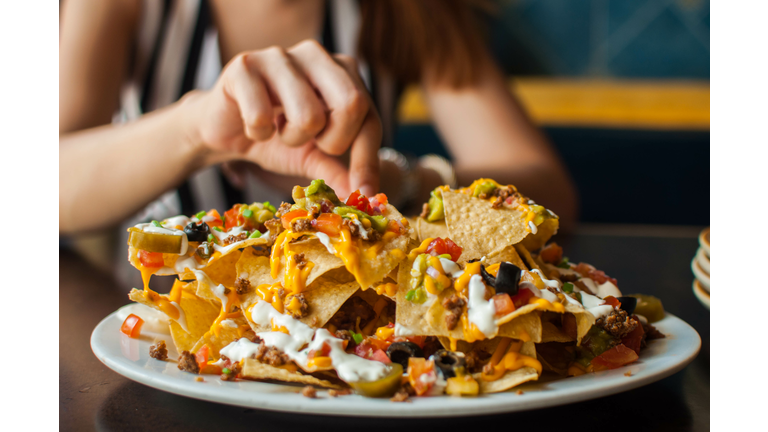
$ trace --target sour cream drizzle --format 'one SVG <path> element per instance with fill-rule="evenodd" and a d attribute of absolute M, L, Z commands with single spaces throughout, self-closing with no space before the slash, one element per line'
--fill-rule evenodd
<path fill-rule="evenodd" d="M 493 300 L 485 301 L 485 294 L 486 288 L 480 275 L 473 275 L 470 279 L 468 287 L 469 292 L 468 299 L 468 318 L 470 323 L 475 324 L 480 331 L 487 337 L 493 337 L 498 331 L 498 327 L 495 320 L 495 308 Z"/>
<path fill-rule="evenodd" d="M 283 327 L 290 333 L 276 332 L 263 332 L 258 334 L 263 344 L 279 349 L 305 370 L 312 369 L 307 366 L 309 352 L 313 350 L 320 350 L 326 343 L 331 349 L 329 354 L 334 368 L 341 379 L 348 382 L 365 381 L 374 381 L 386 375 L 387 366 L 380 362 L 364 359 L 353 354 L 349 354 L 344 351 L 342 340 L 335 337 L 326 329 L 314 329 L 288 315 L 281 314 L 269 303 L 265 301 L 259 301 L 250 310 L 252 321 L 264 327 Z M 231 350 L 226 347 L 222 350 L 222 354 L 233 360 L 239 361 L 246 357 L 239 354 L 246 353 L 252 353 L 255 348 L 247 344 L 258 345 L 242 339 L 232 344 L 237 344 Z"/>
<path fill-rule="evenodd" d="M 337 253 L 333 245 L 330 240 L 330 237 L 326 234 L 319 231 L 315 233 L 316 236 L 320 241 L 326 248 L 330 254 L 335 255 Z"/>

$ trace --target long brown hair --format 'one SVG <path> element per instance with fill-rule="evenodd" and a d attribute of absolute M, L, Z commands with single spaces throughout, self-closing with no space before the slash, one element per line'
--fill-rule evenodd
<path fill-rule="evenodd" d="M 483 34 L 480 29 L 479 13 L 492 11 L 493 7 L 488 1 L 476 0 L 361 0 L 362 22 L 360 37 L 360 54 L 372 67 L 390 74 L 402 84 L 418 83 L 425 77 L 454 88 L 459 88 L 471 83 L 477 78 L 486 47 Z"/>

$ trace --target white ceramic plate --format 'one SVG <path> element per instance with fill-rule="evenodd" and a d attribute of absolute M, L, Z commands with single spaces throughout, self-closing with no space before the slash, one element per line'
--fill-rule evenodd
<path fill-rule="evenodd" d="M 698 300 L 708 309 L 710 309 L 710 294 L 702 285 L 699 280 L 694 279 L 693 284 L 693 291 Z"/>
<path fill-rule="evenodd" d="M 105 365 L 123 376 L 154 388 L 193 398 L 233 405 L 278 411 L 348 416 L 398 417 L 442 417 L 487 414 L 520 411 L 571 403 L 613 394 L 642 386 L 666 377 L 680 370 L 695 358 L 702 343 L 697 332 L 685 322 L 670 314 L 654 325 L 668 337 L 651 341 L 636 363 L 617 369 L 565 379 L 542 380 L 517 387 L 513 391 L 472 398 L 438 397 L 413 398 L 413 403 L 393 403 L 386 399 L 371 399 L 353 395 L 331 398 L 323 391 L 318 391 L 318 399 L 309 399 L 298 393 L 302 387 L 249 381 L 225 382 L 214 375 L 203 375 L 205 382 L 195 382 L 196 375 L 180 371 L 174 361 L 162 362 L 149 357 L 148 352 L 154 338 L 150 333 L 138 339 L 131 339 L 119 332 L 122 322 L 114 312 L 107 317 L 94 329 L 91 338 L 91 346 L 94 353 Z M 177 358 L 168 335 L 169 358 Z M 522 395 L 515 394 L 517 389 L 525 391 Z M 631 376 L 624 375 L 629 371 Z"/>

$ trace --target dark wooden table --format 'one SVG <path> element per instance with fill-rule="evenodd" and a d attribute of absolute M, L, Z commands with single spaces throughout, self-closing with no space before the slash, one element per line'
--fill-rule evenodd
<path fill-rule="evenodd" d="M 683 370 L 665 379 L 635 390 L 566 406 L 493 416 L 440 419 L 367 419 L 279 413 L 210 403 L 163 392 L 134 382 L 108 369 L 93 355 L 89 343 L 91 332 L 101 319 L 128 302 L 126 293 L 117 287 L 111 275 L 100 272 L 73 253 L 64 250 L 60 252 L 59 419 L 61 430 L 257 430 L 310 430 L 352 428 L 362 428 L 366 431 L 421 430 L 451 430 L 455 428 L 478 431 L 491 428 L 500 423 L 519 430 L 571 430 L 611 426 L 611 430 L 709 430 L 710 402 L 710 313 L 696 299 L 691 290 L 692 276 L 689 264 L 697 249 L 696 228 L 664 229 L 641 227 L 619 228 L 595 226 L 581 228 L 575 235 L 558 239 L 572 261 L 587 261 L 617 278 L 623 293 L 643 292 L 661 297 L 666 309 L 694 327 L 702 337 L 702 349 L 697 358 Z"/>

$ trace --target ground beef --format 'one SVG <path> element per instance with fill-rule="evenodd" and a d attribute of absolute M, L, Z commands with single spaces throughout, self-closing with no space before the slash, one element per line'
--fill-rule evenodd
<path fill-rule="evenodd" d="M 178 368 L 183 371 L 194 373 L 199 373 L 199 366 L 195 358 L 194 354 L 190 353 L 191 352 L 185 350 L 180 354 L 178 361 Z"/>
<path fill-rule="evenodd" d="M 302 253 L 298 253 L 293 255 L 293 259 L 296 263 L 298 268 L 302 269 L 306 266 L 308 261 L 306 259 L 304 254 Z"/>
<path fill-rule="evenodd" d="M 236 291 L 238 295 L 242 295 L 247 293 L 250 291 L 251 285 L 249 280 L 245 278 L 237 278 L 235 281 L 235 285 Z"/>
<path fill-rule="evenodd" d="M 222 241 L 223 245 L 225 246 L 242 241 L 247 239 L 249 235 L 247 232 L 242 232 L 237 235 L 230 235 L 227 237 Z"/>
<path fill-rule="evenodd" d="M 270 237 L 274 238 L 278 236 L 284 229 L 280 220 L 278 219 L 270 219 L 264 222 L 265 227 L 269 230 Z"/>
<path fill-rule="evenodd" d="M 302 389 L 301 393 L 304 397 L 311 398 L 316 398 L 317 396 L 317 392 L 315 388 L 311 386 L 306 386 Z"/>
<path fill-rule="evenodd" d="M 431 336 L 427 336 L 424 341 L 424 345 L 422 349 L 425 358 L 429 358 L 433 354 L 443 348 L 439 341 L 437 337 Z"/>
<path fill-rule="evenodd" d="M 450 297 L 446 298 L 443 302 L 444 308 L 448 311 L 448 315 L 445 317 L 446 325 L 448 330 L 452 330 L 456 327 L 458 323 L 464 306 L 466 305 L 466 301 L 454 294 Z"/>
<path fill-rule="evenodd" d="M 350 235 L 354 238 L 359 238 L 360 236 L 360 230 L 357 224 L 353 222 L 349 219 L 343 219 L 342 224 L 347 227 L 350 231 Z"/>
<path fill-rule="evenodd" d="M 150 357 L 159 360 L 163 361 L 163 360 L 167 359 L 167 350 L 165 341 L 161 340 L 154 345 L 150 346 L 149 353 L 150 353 Z"/>
<path fill-rule="evenodd" d="M 225 381 L 233 381 L 241 371 L 241 366 L 239 362 L 237 362 L 232 364 L 228 367 L 230 374 L 222 373 L 220 378 Z"/>
<path fill-rule="evenodd" d="M 310 209 L 309 213 L 311 218 L 311 219 L 315 219 L 320 215 L 321 211 L 321 207 L 317 205 L 313 205 Z"/>
<path fill-rule="evenodd" d="M 311 223 L 310 219 L 305 218 L 297 218 L 291 221 L 291 229 L 295 232 L 310 232 L 315 230 Z"/>
<path fill-rule="evenodd" d="M 359 297 L 352 297 L 344 303 L 339 310 L 329 322 L 338 329 L 342 329 L 351 330 L 355 328 L 357 318 L 360 317 L 360 322 L 359 326 L 362 328 L 377 315 L 370 304 L 369 304 Z"/>
<path fill-rule="evenodd" d="M 657 329 L 651 324 L 642 324 L 645 335 L 645 339 L 643 343 L 647 340 L 650 340 L 664 338 L 667 337 Z"/>
<path fill-rule="evenodd" d="M 568 282 L 573 283 L 577 281 L 579 277 L 575 274 L 558 274 L 557 277 L 563 282 Z"/>
<path fill-rule="evenodd" d="M 479 355 L 475 350 L 465 354 L 465 359 L 467 371 L 471 373 L 475 373 L 479 367 L 480 369 L 481 361 Z"/>
<path fill-rule="evenodd" d="M 252 329 L 248 329 L 250 330 L 245 331 L 242 337 L 246 338 L 247 339 L 253 343 L 260 343 L 263 341 L 262 340 Z"/>
<path fill-rule="evenodd" d="M 280 218 L 283 215 L 289 212 L 291 207 L 291 204 L 284 202 L 282 202 L 277 211 L 275 214 L 276 218 Z"/>
<path fill-rule="evenodd" d="M 292 314 L 295 319 L 299 319 L 304 317 L 308 315 L 310 307 L 308 303 L 305 298 L 303 292 L 294 296 L 300 303 L 300 308 L 298 312 Z"/>
<path fill-rule="evenodd" d="M 429 215 L 429 207 L 428 203 L 424 203 L 422 207 L 422 211 L 418 217 L 425 218 Z"/>
<path fill-rule="evenodd" d="M 290 358 L 284 353 L 274 347 L 268 347 L 262 344 L 254 355 L 255 359 L 263 363 L 268 364 L 275 367 L 284 365 L 290 361 Z"/>
<path fill-rule="evenodd" d="M 600 318 L 594 324 L 602 328 L 613 336 L 620 339 L 635 329 L 639 323 L 637 320 L 629 316 L 626 311 L 619 309 L 614 309 L 608 316 Z"/>
<path fill-rule="evenodd" d="M 367 232 L 368 237 L 366 241 L 373 243 L 378 242 L 381 238 L 381 234 L 377 231 L 375 229 L 371 229 Z"/>
<path fill-rule="evenodd" d="M 409 394 L 405 386 L 399 389 L 393 396 L 390 400 L 390 401 L 395 402 L 408 402 L 409 400 Z"/>
<path fill-rule="evenodd" d="M 277 292 L 278 298 L 283 299 L 285 298 L 285 289 L 281 287 Z"/>
<path fill-rule="evenodd" d="M 491 363 L 487 363 L 489 364 L 484 365 L 482 369 L 482 374 L 487 376 L 491 376 L 494 375 L 495 370 L 492 364 Z"/>
<path fill-rule="evenodd" d="M 343 330 L 337 330 L 335 333 L 335 337 L 340 339 L 349 341 L 349 343 L 354 344 L 354 339 L 350 331 L 341 329 Z"/>

